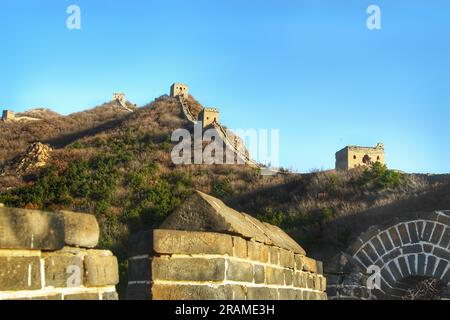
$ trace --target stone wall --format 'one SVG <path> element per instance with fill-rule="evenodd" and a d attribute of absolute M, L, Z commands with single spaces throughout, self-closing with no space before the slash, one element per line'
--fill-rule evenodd
<path fill-rule="evenodd" d="M 162 224 L 161 229 L 138 233 L 131 237 L 129 249 L 129 278 L 127 299 L 180 300 L 196 300 L 200 299 L 215 300 L 326 300 L 326 283 L 321 262 L 308 258 L 304 250 L 292 239 L 277 227 L 262 223 L 250 216 L 227 207 L 219 200 L 198 192 Z"/>
<path fill-rule="evenodd" d="M 94 249 L 99 239 L 99 229 L 95 216 L 65 211 L 57 212 L 48 212 L 0 207 L 0 300 L 105 300 L 118 299 L 115 286 L 118 282 L 118 265 L 116 257 L 109 251 Z"/>

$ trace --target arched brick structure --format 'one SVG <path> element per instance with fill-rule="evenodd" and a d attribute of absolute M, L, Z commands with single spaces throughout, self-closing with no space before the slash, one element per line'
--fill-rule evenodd
<path fill-rule="evenodd" d="M 400 299 L 419 282 L 426 279 L 437 279 L 443 287 L 443 295 L 448 295 L 450 286 L 450 211 L 437 211 L 432 213 L 420 213 L 403 220 L 398 219 L 380 226 L 374 226 L 364 233 L 352 244 L 347 253 L 343 253 L 337 257 L 329 270 L 330 274 L 328 292 L 330 298 L 350 298 L 371 299 L 375 298 L 388 299 Z M 378 267 L 381 285 L 379 289 L 369 290 L 367 286 L 367 278 L 372 274 L 369 270 L 374 266 Z"/>

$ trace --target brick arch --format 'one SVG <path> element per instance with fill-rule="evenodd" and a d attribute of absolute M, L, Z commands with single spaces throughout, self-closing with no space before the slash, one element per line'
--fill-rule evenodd
<path fill-rule="evenodd" d="M 406 294 L 410 288 L 419 281 L 425 279 L 436 279 L 449 290 L 450 286 L 450 211 L 437 211 L 432 213 L 422 213 L 406 220 L 398 220 L 379 226 L 374 226 L 360 236 L 348 251 L 361 272 L 367 274 L 369 267 L 376 265 L 380 268 L 381 288 L 372 292 L 378 298 L 400 298 Z"/>

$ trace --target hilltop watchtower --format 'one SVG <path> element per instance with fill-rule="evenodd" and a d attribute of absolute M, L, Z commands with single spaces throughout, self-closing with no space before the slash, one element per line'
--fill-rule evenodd
<path fill-rule="evenodd" d="M 113 93 L 112 100 L 113 101 L 117 101 L 122 104 L 125 104 L 126 102 L 125 94 L 123 93 Z"/>
<path fill-rule="evenodd" d="M 14 120 L 15 116 L 14 112 L 9 110 L 3 110 L 2 116 L 1 120 L 2 119 L 3 121 Z"/>
<path fill-rule="evenodd" d="M 189 94 L 189 89 L 188 85 L 180 83 L 175 83 L 171 86 L 170 91 L 170 96 L 172 97 L 183 96 L 184 98 L 188 98 Z"/>
<path fill-rule="evenodd" d="M 378 162 L 385 165 L 385 159 L 384 144 L 378 143 L 375 148 L 371 147 L 348 146 L 341 150 L 336 153 L 336 170 L 349 170 L 358 167 L 367 167 L 371 166 L 375 163 Z"/>
<path fill-rule="evenodd" d="M 202 121 L 203 127 L 204 128 L 214 123 L 219 123 L 219 110 L 216 108 L 205 108 L 200 112 L 199 116 L 199 120 Z"/>

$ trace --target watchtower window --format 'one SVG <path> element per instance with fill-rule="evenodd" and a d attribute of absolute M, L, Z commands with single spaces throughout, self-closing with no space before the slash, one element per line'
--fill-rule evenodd
<path fill-rule="evenodd" d="M 354 155 L 353 158 L 355 161 L 357 159 L 356 155 Z"/>
<path fill-rule="evenodd" d="M 377 160 L 380 160 L 380 156 L 377 156 Z"/>
<path fill-rule="evenodd" d="M 363 163 L 368 165 L 371 164 L 371 159 L 369 155 L 365 155 L 363 159 Z"/>

